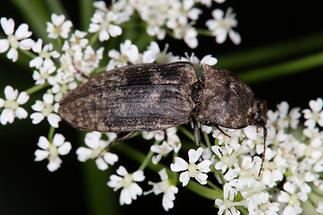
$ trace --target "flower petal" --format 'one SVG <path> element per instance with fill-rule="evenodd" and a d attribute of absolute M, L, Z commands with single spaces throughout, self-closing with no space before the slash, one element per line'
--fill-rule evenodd
<path fill-rule="evenodd" d="M 9 48 L 9 43 L 7 39 L 0 39 L 0 53 L 2 53 L 6 52 Z"/>
<path fill-rule="evenodd" d="M 171 164 L 170 167 L 173 172 L 177 172 L 186 170 L 188 167 L 188 163 L 183 159 L 179 157 L 176 157 L 174 163 Z"/>
<path fill-rule="evenodd" d="M 139 182 L 143 181 L 145 178 L 143 171 L 139 170 L 137 171 L 132 174 L 132 176 L 134 181 Z"/>
<path fill-rule="evenodd" d="M 72 148 L 72 147 L 70 142 L 66 142 L 58 148 L 58 153 L 61 155 L 67 155 L 70 151 Z"/>
<path fill-rule="evenodd" d="M 53 114 L 49 114 L 47 118 L 49 123 L 52 127 L 57 128 L 60 126 L 58 125 L 61 120 L 60 116 L 59 116 L 56 114 L 55 114 L 51 113 Z"/>
<path fill-rule="evenodd" d="M 8 123 L 13 123 L 14 119 L 14 112 L 10 109 L 4 109 L 1 114 L 0 119 L 1 124 L 6 125 Z"/>
<path fill-rule="evenodd" d="M 3 29 L 6 35 L 12 35 L 14 33 L 14 29 L 15 25 L 14 20 L 11 18 L 8 19 L 4 17 L 2 18 L 1 18 L 0 22 Z"/>
<path fill-rule="evenodd" d="M 18 97 L 17 99 L 17 103 L 21 105 L 26 103 L 29 99 L 29 95 L 25 92 L 21 92 Z"/>
<path fill-rule="evenodd" d="M 207 174 L 202 173 L 198 173 L 195 178 L 200 184 L 205 185 L 207 182 L 207 178 L 208 178 Z"/>
<path fill-rule="evenodd" d="M 41 149 L 45 149 L 45 150 L 49 148 L 50 143 L 49 143 L 48 139 L 43 136 L 41 136 L 41 138 L 40 136 L 37 144 Z"/>
<path fill-rule="evenodd" d="M 188 183 L 190 179 L 190 177 L 188 171 L 184 171 L 186 172 L 181 173 L 179 179 L 180 182 L 182 182 L 182 186 L 186 186 Z"/>
<path fill-rule="evenodd" d="M 35 124 L 37 124 L 41 122 L 44 118 L 44 117 L 41 113 L 37 112 L 30 115 L 31 120 L 32 118 L 32 123 Z"/>
<path fill-rule="evenodd" d="M 49 154 L 49 152 L 44 150 L 37 149 L 34 154 L 35 156 L 34 162 L 35 161 L 41 161 L 47 158 L 48 158 Z"/>
<path fill-rule="evenodd" d="M 103 159 L 103 158 L 100 157 L 96 159 L 95 162 L 98 169 L 103 171 L 108 169 L 108 165 L 107 164 Z"/>
<path fill-rule="evenodd" d="M 210 171 L 210 166 L 212 162 L 209 160 L 205 160 L 201 162 L 197 165 L 198 170 L 200 170 L 202 172 L 206 173 Z"/>
<path fill-rule="evenodd" d="M 18 107 L 15 112 L 15 116 L 16 115 L 18 119 L 23 119 L 27 118 L 28 114 L 26 110 L 24 108 Z"/>
<path fill-rule="evenodd" d="M 62 134 L 57 134 L 59 133 L 55 134 L 54 138 L 53 139 L 53 144 L 56 146 L 60 146 L 64 144 L 65 138 Z"/>
<path fill-rule="evenodd" d="M 15 35 L 17 38 L 19 40 L 30 37 L 32 34 L 28 29 L 28 25 L 24 23 L 19 26 L 18 27 L 15 33 Z"/>

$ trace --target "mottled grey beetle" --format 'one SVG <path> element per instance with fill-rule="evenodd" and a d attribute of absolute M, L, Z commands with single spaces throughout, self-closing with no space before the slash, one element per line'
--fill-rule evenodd
<path fill-rule="evenodd" d="M 266 136 L 266 118 L 267 107 L 266 102 L 255 98 L 251 89 L 235 75 L 227 70 L 213 68 L 207 64 L 202 65 L 203 74 L 198 79 L 193 65 L 188 62 L 176 62 L 168 64 L 143 64 L 127 66 L 108 71 L 100 76 L 89 79 L 85 84 L 69 93 L 60 103 L 59 114 L 66 121 L 75 127 L 86 130 L 105 132 L 109 131 L 116 132 L 147 131 L 164 129 L 183 124 L 193 122 L 197 145 L 200 140 L 198 123 L 216 127 L 221 130 L 219 126 L 236 129 L 252 125 L 264 127 L 264 136 Z"/>

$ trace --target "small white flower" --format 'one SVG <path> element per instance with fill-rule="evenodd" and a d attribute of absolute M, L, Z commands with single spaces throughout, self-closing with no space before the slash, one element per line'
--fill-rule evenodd
<path fill-rule="evenodd" d="M 118 157 L 116 154 L 109 152 L 107 148 L 108 148 L 109 144 L 114 141 L 117 137 L 118 136 L 114 133 L 107 133 L 108 139 L 108 141 L 102 140 L 102 134 L 99 132 L 93 131 L 95 132 L 90 132 L 86 134 L 84 141 L 85 143 L 88 147 L 79 147 L 76 152 L 79 161 L 84 162 L 89 159 L 95 159 L 96 164 L 99 170 L 104 170 L 108 169 L 109 165 L 113 165 L 118 161 Z"/>
<path fill-rule="evenodd" d="M 64 136 L 60 134 L 55 134 L 52 142 L 51 142 L 46 138 L 43 136 L 40 137 L 38 142 L 37 145 L 42 149 L 37 149 L 35 152 L 35 161 L 41 161 L 45 159 L 47 159 L 49 162 L 47 166 L 48 170 L 52 172 L 57 170 L 61 165 L 62 161 L 59 156 L 60 155 L 67 155 L 70 151 L 72 147 L 71 146 L 70 142 L 66 142 Z"/>
<path fill-rule="evenodd" d="M 46 117 L 48 121 L 51 126 L 55 128 L 58 128 L 58 124 L 61 120 L 60 116 L 55 113 L 58 113 L 59 104 L 58 103 L 54 103 L 54 96 L 51 94 L 47 94 L 47 93 L 43 95 L 43 101 L 39 101 L 38 99 L 32 107 L 32 109 L 37 112 L 30 115 L 33 124 L 37 124 L 41 122 Z"/>
<path fill-rule="evenodd" d="M 235 18 L 235 12 L 234 14 L 232 8 L 230 8 L 226 11 L 225 16 L 223 11 L 219 9 L 214 10 L 212 13 L 214 19 L 206 21 L 206 25 L 212 33 L 216 38 L 216 42 L 220 44 L 224 42 L 226 39 L 228 34 L 234 44 L 240 44 L 241 40 L 241 38 L 238 32 L 234 31 L 233 28 L 237 26 L 237 21 Z"/>
<path fill-rule="evenodd" d="M 0 116 L 0 123 L 5 126 L 8 122 L 10 124 L 14 122 L 14 118 L 16 117 L 19 119 L 23 119 L 27 118 L 28 114 L 26 110 L 19 106 L 25 104 L 29 99 L 29 95 L 25 92 L 21 92 L 19 93 L 17 89 L 15 89 L 8 85 L 4 88 L 5 100 L 1 98 L 0 99 L 0 110 L 3 109 Z"/>
<path fill-rule="evenodd" d="M 319 98 L 315 101 L 316 100 L 311 100 L 309 103 L 309 105 L 311 109 L 307 109 L 303 110 L 305 120 L 306 119 L 307 119 L 305 122 L 305 126 L 312 128 L 314 128 L 318 123 L 322 128 L 323 126 L 323 113 L 322 109 L 323 105 L 323 100 L 320 98 Z"/>
<path fill-rule="evenodd" d="M 148 182 L 149 184 L 153 186 L 152 190 L 145 193 L 146 194 L 150 194 L 148 193 L 154 192 L 155 195 L 159 195 L 159 194 L 163 193 L 162 204 L 163 208 L 167 211 L 172 208 L 174 207 L 175 194 L 179 193 L 178 192 L 178 188 L 172 184 L 168 177 L 166 169 L 162 169 L 159 173 L 161 180 L 161 181 L 156 183 L 154 182 Z"/>
<path fill-rule="evenodd" d="M 117 20 L 118 16 L 113 12 L 110 11 L 106 13 L 98 12 L 94 13 L 93 17 L 91 19 L 91 23 L 89 27 L 89 32 L 93 33 L 98 32 L 99 32 L 99 40 L 102 42 L 110 39 L 110 37 L 114 37 L 118 36 L 122 34 L 122 30 L 119 25 L 114 24 Z"/>
<path fill-rule="evenodd" d="M 189 163 L 188 163 L 183 159 L 179 157 L 176 157 L 174 162 L 170 166 L 172 171 L 175 172 L 181 172 L 179 179 L 183 186 L 187 185 L 191 177 L 195 178 L 200 184 L 205 185 L 207 182 L 207 174 L 210 170 L 211 161 L 209 160 L 204 160 L 201 162 L 197 164 L 196 163 L 199 159 L 201 156 L 203 152 L 203 148 L 199 147 L 197 150 L 191 149 L 188 152 L 189 159 Z"/>
<path fill-rule="evenodd" d="M 38 54 L 39 55 L 29 62 L 29 66 L 32 67 L 36 67 L 34 68 L 40 69 L 46 61 L 52 61 L 51 58 L 57 58 L 59 57 L 59 53 L 55 51 L 53 51 L 53 45 L 51 44 L 46 44 L 43 48 L 42 44 L 42 40 L 41 39 L 38 39 L 38 41 L 34 43 L 33 47 L 32 45 L 32 51 Z"/>
<path fill-rule="evenodd" d="M 37 85 L 46 83 L 48 79 L 56 70 L 56 68 L 53 61 L 48 59 L 43 62 L 43 66 L 37 71 L 36 69 L 33 73 L 33 76 L 32 76 L 35 81 L 36 86 Z"/>
<path fill-rule="evenodd" d="M 163 141 L 162 144 L 158 145 L 159 144 L 155 144 L 151 146 L 151 151 L 155 153 L 157 153 L 157 155 L 154 155 L 152 158 L 152 162 L 153 164 L 157 164 L 161 159 L 163 157 L 169 154 L 173 149 L 166 141 Z"/>
<path fill-rule="evenodd" d="M 199 71 L 201 69 L 201 65 L 203 64 L 207 64 L 208 65 L 213 66 L 217 63 L 217 59 L 212 56 L 213 55 L 207 55 L 205 56 L 200 60 L 198 57 L 197 58 L 193 52 L 190 56 L 186 53 L 185 52 L 186 56 L 187 57 L 183 57 L 179 60 L 183 61 L 187 61 L 193 64 L 194 67 L 196 71 Z"/>
<path fill-rule="evenodd" d="M 247 202 L 245 201 L 234 202 L 234 196 L 236 195 L 237 191 L 232 188 L 232 186 L 226 186 L 226 183 L 224 186 L 223 199 L 216 199 L 215 202 L 215 206 L 219 208 L 218 215 L 226 214 L 236 215 L 240 215 L 240 212 L 234 207 L 238 206 L 242 206 L 246 207 L 247 206 Z"/>
<path fill-rule="evenodd" d="M 8 19 L 4 17 L 0 19 L 0 23 L 3 30 L 7 37 L 6 39 L 0 39 L 0 53 L 4 53 L 4 52 L 8 51 L 7 56 L 7 58 L 13 61 L 13 62 L 17 61 L 18 57 L 18 53 L 17 49 L 19 48 L 24 50 L 28 50 L 33 46 L 34 42 L 33 40 L 29 38 L 32 34 L 29 30 L 27 24 L 21 24 L 14 32 L 15 24 L 15 23 L 13 19 Z"/>
<path fill-rule="evenodd" d="M 145 177 L 143 171 L 139 170 L 133 173 L 128 173 L 126 169 L 122 166 L 120 166 L 117 170 L 117 175 L 114 174 L 110 176 L 110 179 L 107 184 L 109 187 L 114 188 L 114 192 L 122 188 L 120 195 L 119 201 L 121 205 L 127 204 L 125 205 L 127 205 L 131 204 L 132 200 L 136 200 L 138 195 L 139 196 L 143 194 L 142 188 L 135 182 L 140 182 L 144 181 Z"/>
<path fill-rule="evenodd" d="M 287 205 L 284 209 L 282 214 L 284 215 L 293 214 L 300 214 L 302 211 L 301 206 L 300 208 L 301 202 L 302 201 L 306 201 L 307 197 L 303 193 L 298 191 L 296 185 L 291 183 L 292 182 L 286 182 L 283 187 L 285 191 L 280 191 L 280 195 L 279 193 L 277 200 L 280 202 L 288 204 Z"/>
<path fill-rule="evenodd" d="M 238 165 L 238 156 L 241 152 L 239 151 L 240 147 L 237 149 L 235 149 L 227 145 L 225 146 L 220 146 L 216 145 L 211 147 L 212 150 L 218 158 L 220 160 L 216 160 L 215 164 L 214 166 L 216 170 L 220 170 L 224 174 L 224 178 L 228 181 L 232 180 L 234 178 L 239 174 L 240 170 L 239 166 Z"/>
<path fill-rule="evenodd" d="M 68 36 L 71 29 L 73 25 L 71 21 L 69 20 L 65 20 L 65 16 L 63 15 L 52 14 L 51 17 L 51 22 L 47 22 L 47 29 L 48 37 L 52 39 L 56 39 L 60 37 L 66 39 Z"/>
<path fill-rule="evenodd" d="M 116 67 L 119 67 L 127 65 L 129 63 L 134 64 L 138 61 L 140 57 L 138 49 L 136 45 L 132 44 L 133 43 L 129 40 L 124 41 L 126 42 L 120 44 L 120 52 L 116 50 L 110 50 L 108 54 L 111 59 L 108 64 L 107 66 L 107 70 L 110 70 Z"/>
<path fill-rule="evenodd" d="M 147 140 L 153 139 L 154 138 L 155 140 L 160 142 L 161 141 L 165 139 L 165 132 L 162 130 L 157 130 L 155 131 L 148 131 L 150 132 L 144 131 L 142 133 L 142 137 Z"/>
<path fill-rule="evenodd" d="M 168 45 L 166 44 L 164 49 L 165 50 L 161 51 L 159 45 L 154 41 L 152 41 L 145 52 L 143 54 L 143 63 L 154 63 L 152 62 L 161 63 L 169 63 L 174 62 L 177 60 L 175 56 L 173 56 L 173 54 L 169 52 L 167 52 L 168 48 Z"/>
<path fill-rule="evenodd" d="M 87 33 L 82 31 L 76 30 L 71 36 L 69 41 L 70 41 L 72 47 L 77 48 L 75 47 L 84 48 L 88 45 L 89 42 L 87 38 L 86 39 Z"/>

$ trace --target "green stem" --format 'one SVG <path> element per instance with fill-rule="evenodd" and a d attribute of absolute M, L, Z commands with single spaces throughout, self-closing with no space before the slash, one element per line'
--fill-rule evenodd
<path fill-rule="evenodd" d="M 95 76 L 99 75 L 107 70 L 107 68 L 105 65 L 104 67 L 100 67 L 96 69 L 96 70 L 91 73 L 91 76 Z"/>
<path fill-rule="evenodd" d="M 203 36 L 214 37 L 212 34 L 212 32 L 206 29 L 197 29 L 198 34 Z"/>
<path fill-rule="evenodd" d="M 143 171 L 146 167 L 148 164 L 149 163 L 151 162 L 151 159 L 154 153 L 154 152 L 150 150 L 149 152 L 144 159 L 139 168 L 139 170 Z"/>
<path fill-rule="evenodd" d="M 90 19 L 93 13 L 93 8 L 92 3 L 93 5 L 93 0 L 81 0 L 80 3 L 80 11 L 81 17 L 80 15 L 81 21 L 81 28 L 83 31 L 87 31 L 90 21 Z"/>
<path fill-rule="evenodd" d="M 220 199 L 224 198 L 223 197 L 223 191 L 219 188 L 218 187 L 214 188 L 211 189 L 201 185 L 199 183 L 192 181 L 190 181 L 186 187 L 188 189 L 201 196 L 211 200 Z"/>
<path fill-rule="evenodd" d="M 207 133 L 203 132 L 203 134 L 206 144 L 210 149 L 211 147 L 211 143 L 210 142 L 209 135 Z"/>
<path fill-rule="evenodd" d="M 305 70 L 317 67 L 323 65 L 323 52 L 315 54 L 299 59 L 293 60 L 289 62 L 286 62 L 262 68 L 246 71 L 240 73 L 240 77 L 247 82 L 252 83 L 256 82 L 257 81 L 261 81 L 266 80 L 285 75 L 292 74 L 297 72 L 301 72 Z"/>
<path fill-rule="evenodd" d="M 29 51 L 21 49 L 19 49 L 19 51 L 31 59 L 35 59 L 34 58 L 38 56 L 33 53 Z"/>
<path fill-rule="evenodd" d="M 90 39 L 90 44 L 88 45 L 93 46 L 93 44 L 97 41 L 99 34 L 99 32 L 96 32 L 95 35 L 94 33 Z"/>
<path fill-rule="evenodd" d="M 50 84 L 46 83 L 41 85 L 36 85 L 24 91 L 26 92 L 26 93 L 30 95 L 49 86 L 49 85 Z"/>
<path fill-rule="evenodd" d="M 194 136 L 189 130 L 182 126 L 178 126 L 178 130 L 181 132 L 192 141 L 195 142 L 195 137 Z"/>
<path fill-rule="evenodd" d="M 65 14 L 66 17 L 67 15 L 67 14 L 64 8 L 59 0 L 46 0 L 46 3 L 49 7 L 52 13 L 55 13 L 59 15 L 61 14 Z"/>
<path fill-rule="evenodd" d="M 127 145 L 127 143 L 123 142 L 119 142 L 116 144 L 112 145 L 112 149 L 116 150 L 116 151 L 126 155 L 135 161 L 139 163 L 141 163 L 145 160 L 146 156 L 144 154 L 137 150 Z M 157 172 L 164 168 L 166 168 L 165 166 L 159 163 L 155 165 L 150 162 L 147 162 L 146 167 L 155 172 Z"/>
<path fill-rule="evenodd" d="M 52 142 L 55 130 L 55 128 L 54 127 L 50 127 L 49 134 L 48 133 L 48 138 L 49 142 Z"/>
<path fill-rule="evenodd" d="M 235 69 L 244 67 L 249 66 L 271 62 L 275 60 L 280 59 L 284 57 L 290 57 L 291 55 L 302 54 L 306 52 L 322 50 L 323 44 L 323 33 L 321 32 L 306 37 L 291 39 L 285 41 L 277 42 L 276 43 L 254 48 L 235 52 L 226 54 L 218 57 L 219 63 L 216 65 L 219 67 L 231 69 Z"/>

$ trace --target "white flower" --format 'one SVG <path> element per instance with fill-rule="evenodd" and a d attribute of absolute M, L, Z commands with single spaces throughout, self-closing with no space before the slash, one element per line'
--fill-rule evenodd
<path fill-rule="evenodd" d="M 126 42 L 120 44 L 120 52 L 116 50 L 110 50 L 108 54 L 111 59 L 108 64 L 107 66 L 107 70 L 114 69 L 112 68 L 124 66 L 128 64 L 129 63 L 134 64 L 138 61 L 140 57 L 138 49 L 136 45 L 132 44 L 133 43 L 129 40 L 124 41 Z"/>
<path fill-rule="evenodd" d="M 72 47 L 76 49 L 76 47 L 83 48 L 85 48 L 88 44 L 89 42 L 87 38 L 86 39 L 87 33 L 82 31 L 76 30 L 71 36 L 69 41 L 70 41 Z"/>
<path fill-rule="evenodd" d="M 165 132 L 162 130 L 155 130 L 157 131 L 152 131 L 146 132 L 148 131 L 142 131 L 141 134 L 142 132 L 142 137 L 147 140 L 153 139 L 153 138 L 157 141 L 161 141 L 165 139 Z"/>
<path fill-rule="evenodd" d="M 216 1 L 215 2 L 220 4 L 226 1 L 224 0 L 195 0 L 195 2 L 200 3 L 208 7 L 210 7 L 212 5 L 212 1 Z"/>
<path fill-rule="evenodd" d="M 224 178 L 228 181 L 232 180 L 234 178 L 239 174 L 240 170 L 239 166 L 238 165 L 238 160 L 237 158 L 240 153 L 240 147 L 236 148 L 232 148 L 232 147 L 228 145 L 224 146 L 220 146 L 216 145 L 211 147 L 212 150 L 218 158 L 219 160 L 216 161 L 214 166 L 216 170 L 220 170 L 224 174 Z"/>
<path fill-rule="evenodd" d="M 40 137 L 38 142 L 37 145 L 42 149 L 37 149 L 35 152 L 35 161 L 41 161 L 45 159 L 47 159 L 49 162 L 47 166 L 48 170 L 52 172 L 57 170 L 61 165 L 62 161 L 59 156 L 60 155 L 66 155 L 70 152 L 71 148 L 71 146 L 70 142 L 65 142 L 65 139 L 63 135 L 59 134 L 55 134 L 55 135 L 52 142 L 51 142 L 46 138 L 43 136 Z"/>
<path fill-rule="evenodd" d="M 7 56 L 7 58 L 13 61 L 13 62 L 17 61 L 18 57 L 18 53 L 17 49 L 19 48 L 25 50 L 29 50 L 35 42 L 33 40 L 29 38 L 32 34 L 28 29 L 28 25 L 26 24 L 22 24 L 18 27 L 16 31 L 14 33 L 15 24 L 14 20 L 10 18 L 11 19 L 4 18 L 4 17 L 0 19 L 0 23 L 3 30 L 7 37 L 6 39 L 0 39 L 0 53 L 4 53 L 4 52 L 8 51 Z"/>
<path fill-rule="evenodd" d="M 153 164 L 157 164 L 161 159 L 163 157 L 169 154 L 173 149 L 166 141 L 163 141 L 161 145 L 155 144 L 151 146 L 151 151 L 155 153 L 157 153 L 157 155 L 154 155 L 152 158 L 152 162 Z"/>
<path fill-rule="evenodd" d="M 171 164 L 170 167 L 173 172 L 183 172 L 180 174 L 179 181 L 182 182 L 183 187 L 187 185 L 191 177 L 194 177 L 200 184 L 205 185 L 207 182 L 207 174 L 210 170 L 211 161 L 209 160 L 204 160 L 198 164 L 194 164 L 199 160 L 203 152 L 203 148 L 199 147 L 197 150 L 191 149 L 188 152 L 189 159 L 189 163 L 188 163 L 183 159 L 179 157 L 176 157 L 174 163 Z"/>
<path fill-rule="evenodd" d="M 33 76 L 32 76 L 35 81 L 36 86 L 37 85 L 44 84 L 48 79 L 56 70 L 56 68 L 53 61 L 51 60 L 46 60 L 43 62 L 43 66 L 37 71 L 36 69 L 33 73 Z"/>
<path fill-rule="evenodd" d="M 207 55 L 202 58 L 201 61 L 198 57 L 197 58 L 193 52 L 190 56 L 186 53 L 186 57 L 181 57 L 180 61 L 187 61 L 193 64 L 194 67 L 196 71 L 199 71 L 201 67 L 202 64 L 206 64 L 212 66 L 213 66 L 217 63 L 217 59 L 211 55 Z"/>
<path fill-rule="evenodd" d="M 303 211 L 302 210 L 300 206 L 301 204 L 300 200 L 302 201 L 306 201 L 307 199 L 307 197 L 304 193 L 297 191 L 297 186 L 294 184 L 290 182 L 286 182 L 283 187 L 285 191 L 280 191 L 280 193 L 277 198 L 279 202 L 286 203 L 287 205 L 284 209 L 282 214 L 284 215 L 293 214 L 299 214 Z"/>
<path fill-rule="evenodd" d="M 226 40 L 228 33 L 230 38 L 234 44 L 240 44 L 241 40 L 240 34 L 233 30 L 233 28 L 237 26 L 237 20 L 235 19 L 235 15 L 233 12 L 232 8 L 229 8 L 226 12 L 225 16 L 223 11 L 219 9 L 214 10 L 212 13 L 214 19 L 206 21 L 206 25 L 212 33 L 216 38 L 216 42 L 220 44 L 224 42 Z"/>
<path fill-rule="evenodd" d="M 227 215 L 229 214 L 234 215 L 238 215 L 241 213 L 234 207 L 238 206 L 242 206 L 246 207 L 247 203 L 244 201 L 234 202 L 234 196 L 236 195 L 237 191 L 232 188 L 232 186 L 227 186 L 227 184 L 225 184 L 224 187 L 223 196 L 223 200 L 221 199 L 216 199 L 215 202 L 215 206 L 219 208 L 218 215 L 222 215 L 223 213 Z"/>
<path fill-rule="evenodd" d="M 61 120 L 60 116 L 55 113 L 58 113 L 59 104 L 58 103 L 54 103 L 54 96 L 51 94 L 47 93 L 43 95 L 43 101 L 39 101 L 38 99 L 32 107 L 32 109 L 37 112 L 30 115 L 33 124 L 37 124 L 41 122 L 46 117 L 48 121 L 51 126 L 55 128 L 58 128 L 58 124 Z"/>
<path fill-rule="evenodd" d="M 29 96 L 26 92 L 22 92 L 18 93 L 18 90 L 11 87 L 10 85 L 6 86 L 4 90 L 5 100 L 1 98 L 0 99 L 0 110 L 3 109 L 0 116 L 0 123 L 4 125 L 8 123 L 10 123 L 10 124 L 14 122 L 14 118 L 17 117 L 19 119 L 23 119 L 27 118 L 28 114 L 26 110 L 19 106 L 24 104 L 29 100 Z"/>
<path fill-rule="evenodd" d="M 116 133 L 107 133 L 108 139 L 108 141 L 102 140 L 102 134 L 99 132 L 93 131 L 95 132 L 90 132 L 86 134 L 84 141 L 85 143 L 88 147 L 79 147 L 76 152 L 79 161 L 84 162 L 89 159 L 95 159 L 96 164 L 99 170 L 104 170 L 108 169 L 109 165 L 114 165 L 118 160 L 118 156 L 115 154 L 108 151 L 107 150 L 109 149 L 107 149 L 111 142 L 113 142 L 117 137 Z"/>
<path fill-rule="evenodd" d="M 33 47 L 32 45 L 32 51 L 38 54 L 39 55 L 29 62 L 29 66 L 32 67 L 36 67 L 34 68 L 40 69 L 46 61 L 52 61 L 51 58 L 57 58 L 59 57 L 59 53 L 55 51 L 53 51 L 53 47 L 52 44 L 46 44 L 43 48 L 42 45 L 42 41 L 41 39 L 38 39 L 38 41 L 34 43 Z"/>
<path fill-rule="evenodd" d="M 167 211 L 172 208 L 174 207 L 175 194 L 179 193 L 178 192 L 178 188 L 172 184 L 168 177 L 166 169 L 163 169 L 159 171 L 159 176 L 160 174 L 161 181 L 156 183 L 154 182 L 149 181 L 148 183 L 153 186 L 152 190 L 147 192 L 145 192 L 145 195 L 150 193 L 152 192 L 156 195 L 163 193 L 162 204 L 163 208 Z"/>
<path fill-rule="evenodd" d="M 164 49 L 165 50 L 161 51 L 159 45 L 154 41 L 152 41 L 145 52 L 143 54 L 143 63 L 154 63 L 152 62 L 161 63 L 169 63 L 177 61 L 176 57 L 170 52 L 167 52 L 168 48 L 168 45 L 166 44 Z"/>
<path fill-rule="evenodd" d="M 309 105 L 311 109 L 307 109 L 303 110 L 305 120 L 306 119 L 307 119 L 305 122 L 305 126 L 312 128 L 314 128 L 318 123 L 322 128 L 323 126 L 323 113 L 322 109 L 323 105 L 323 100 L 320 98 L 319 98 L 315 101 L 316 100 L 311 100 L 309 103 Z"/>
<path fill-rule="evenodd" d="M 93 33 L 98 32 L 99 32 L 99 40 L 102 42 L 110 39 L 110 37 L 114 37 L 118 36 L 122 34 L 122 30 L 118 25 L 114 24 L 117 20 L 118 16 L 113 12 L 101 13 L 103 12 L 96 12 L 91 19 L 91 23 L 89 27 L 89 32 Z"/>
<path fill-rule="evenodd" d="M 52 14 L 51 17 L 51 22 L 47 22 L 47 29 L 48 37 L 52 39 L 56 39 L 60 37 L 66 39 L 73 25 L 71 21 L 67 20 L 65 22 L 65 16 L 63 15 Z"/>
<path fill-rule="evenodd" d="M 142 190 L 136 182 L 140 182 L 144 181 L 145 177 L 143 173 L 143 171 L 139 170 L 133 173 L 128 173 L 126 169 L 122 166 L 120 166 L 117 170 L 117 175 L 114 174 L 110 176 L 110 179 L 107 184 L 110 187 L 114 188 L 114 192 L 122 188 L 120 195 L 119 201 L 121 205 L 127 204 L 125 205 L 127 205 L 131 204 L 132 200 L 136 200 L 138 196 L 142 195 L 143 191 Z"/>

